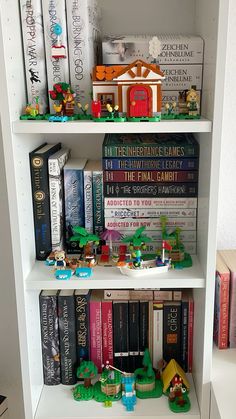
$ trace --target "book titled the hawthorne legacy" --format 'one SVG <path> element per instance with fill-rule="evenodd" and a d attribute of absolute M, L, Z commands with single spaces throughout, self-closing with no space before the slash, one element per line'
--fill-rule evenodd
<path fill-rule="evenodd" d="M 73 226 L 84 226 L 84 181 L 83 170 L 86 163 L 86 159 L 73 159 L 68 160 L 64 167 L 64 186 L 65 208 L 65 217 L 66 239 L 66 245 L 68 253 L 75 253 L 79 251 L 79 244 L 76 242 L 70 241 L 70 238 L 73 234 Z"/>
<path fill-rule="evenodd" d="M 60 348 L 61 366 L 61 383 L 63 384 L 70 385 L 75 384 L 77 380 L 76 375 L 76 364 L 77 360 L 76 355 L 76 341 L 75 318 L 75 309 L 74 290 L 60 290 L 58 297 L 58 305 L 59 327 Z"/>
<path fill-rule="evenodd" d="M 198 197 L 198 183 L 144 183 L 138 182 L 134 183 L 128 182 L 116 183 L 108 182 L 104 182 L 104 197 L 111 197 L 136 198 L 147 198 L 160 197 L 158 198 L 173 197 L 171 198 L 178 197 L 182 198 L 185 197 Z"/>
<path fill-rule="evenodd" d="M 70 149 L 63 147 L 58 151 L 54 154 L 49 157 L 48 162 L 49 183 L 50 203 L 51 230 L 52 251 L 59 250 L 64 248 L 63 238 L 64 230 L 64 199 L 63 176 L 63 168 L 70 155 Z"/>
<path fill-rule="evenodd" d="M 99 49 L 101 33 L 100 26 L 100 11 L 97 0 L 66 0 L 67 20 L 68 41 L 69 53 L 70 78 L 71 86 L 76 95 L 76 102 L 79 102 L 83 105 L 91 102 L 92 80 L 91 74 L 94 66 L 97 65 L 99 58 Z"/>
<path fill-rule="evenodd" d="M 49 184 L 48 165 L 48 158 L 61 148 L 61 144 L 46 144 L 46 143 L 34 150 L 29 154 L 31 175 L 32 195 L 33 202 L 34 222 L 35 235 L 36 257 L 39 260 L 45 260 L 51 251 L 51 235 L 50 212 Z"/>
<path fill-rule="evenodd" d="M 117 157 L 115 158 L 122 157 L 139 158 L 143 157 L 156 158 L 168 158 L 199 157 L 199 145 L 193 134 L 187 133 L 177 133 L 173 134 L 163 133 L 154 133 L 156 134 L 147 133 L 145 134 L 106 134 L 103 143 L 103 158 Z"/>
<path fill-rule="evenodd" d="M 44 30 L 44 34 L 46 57 L 47 78 L 48 84 L 49 89 L 52 89 L 53 85 L 60 82 L 64 82 L 69 83 L 69 65 L 68 61 L 67 38 L 66 11 L 65 4 L 65 0 L 42 0 Z M 54 30 L 56 24 L 60 25 L 62 29 L 62 33 L 60 36 L 60 41 L 61 45 L 65 47 L 66 53 L 66 58 L 52 58 L 52 46 L 56 45 L 58 41 L 58 37 Z M 55 113 L 53 107 L 53 103 L 54 102 L 50 101 L 50 112 Z"/>
<path fill-rule="evenodd" d="M 43 370 L 44 384 L 49 385 L 55 385 L 60 384 L 61 380 L 60 373 L 60 366 L 59 343 L 59 335 L 58 312 L 57 300 L 58 290 L 42 290 L 39 297 L 41 333 L 42 351 Z"/>
<path fill-rule="evenodd" d="M 75 289 L 75 310 L 76 332 L 76 339 L 77 357 L 77 361 L 80 365 L 81 360 L 89 360 L 90 333 L 89 326 L 90 325 L 89 320 L 89 302 L 91 291 L 87 289 Z"/>
<path fill-rule="evenodd" d="M 23 41 L 25 72 L 27 92 L 27 97 L 28 103 L 39 104 L 39 113 L 44 115 L 48 110 L 48 93 L 45 56 L 44 39 L 42 13 L 41 1 L 36 0 L 20 0 L 21 22 Z"/>
<path fill-rule="evenodd" d="M 172 170 L 198 170 L 199 160 L 198 158 L 156 158 L 154 159 L 145 157 L 141 159 L 137 158 L 113 158 L 109 159 L 107 158 L 103 158 L 103 170 L 132 170 L 141 170 L 145 171 L 150 170 L 165 170 L 163 171 Z"/>

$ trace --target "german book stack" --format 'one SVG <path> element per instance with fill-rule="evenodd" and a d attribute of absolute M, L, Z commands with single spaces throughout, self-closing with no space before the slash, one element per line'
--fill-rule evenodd
<path fill-rule="evenodd" d="M 125 235 L 128 231 L 137 229 L 142 226 L 146 227 L 147 235 L 153 240 L 147 247 L 147 252 L 154 252 L 160 247 L 161 235 L 161 227 L 160 216 L 164 215 L 168 217 L 167 228 L 173 231 L 177 227 L 181 228 L 181 238 L 184 242 L 186 251 L 192 254 L 196 254 L 196 222 L 197 212 L 198 178 L 199 144 L 192 134 L 107 134 L 104 139 L 103 146 L 104 209 L 104 223 L 106 228 L 116 230 Z"/>

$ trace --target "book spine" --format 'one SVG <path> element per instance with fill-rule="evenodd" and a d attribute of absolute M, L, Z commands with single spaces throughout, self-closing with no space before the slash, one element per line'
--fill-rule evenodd
<path fill-rule="evenodd" d="M 70 242 L 69 238 L 71 233 L 71 228 L 75 226 L 84 226 L 84 194 L 83 175 L 83 171 L 79 169 L 68 169 L 64 168 L 64 189 L 65 211 L 65 218 L 66 236 L 67 252 L 72 253 L 80 250 L 77 242 Z"/>
<path fill-rule="evenodd" d="M 132 209 L 133 208 L 127 208 L 123 207 L 123 208 L 117 207 L 119 208 L 104 208 L 104 214 L 105 218 L 125 218 L 123 217 L 130 218 L 156 218 L 162 215 L 169 217 L 196 217 L 197 213 L 196 209 L 170 209 L 168 210 L 152 208 L 141 208 L 137 207 Z"/>
<path fill-rule="evenodd" d="M 113 208 L 121 208 L 125 207 L 126 209 L 141 208 L 145 208 L 152 209 L 152 208 L 165 210 L 170 209 L 197 209 L 197 198 L 172 198 L 174 197 L 168 198 L 155 198 L 143 199 L 138 197 L 133 199 L 131 198 L 127 199 L 121 198 L 110 198 L 104 197 L 104 209 Z"/>
<path fill-rule="evenodd" d="M 114 197 L 132 198 L 136 197 L 140 198 L 147 198 L 158 197 L 160 198 L 169 197 L 173 198 L 178 197 L 197 197 L 198 193 L 198 183 L 180 183 L 176 184 L 174 183 L 170 184 L 166 183 L 154 183 L 156 184 L 148 183 L 137 183 L 133 184 L 128 182 L 114 183 L 104 182 L 104 197 Z"/>
<path fill-rule="evenodd" d="M 102 370 L 102 362 L 103 364 L 102 355 L 102 329 L 101 306 L 101 302 L 94 301 L 90 301 L 90 305 L 89 309 L 90 315 L 90 360 L 94 362 L 94 364 L 97 366 L 99 374 Z"/>
<path fill-rule="evenodd" d="M 148 182 L 146 183 L 153 182 L 161 183 L 166 182 L 198 182 L 198 171 L 158 171 L 154 170 L 146 171 L 140 171 L 136 170 L 132 171 L 126 171 L 122 170 L 122 171 L 109 170 L 109 171 L 103 171 L 104 181 L 107 182 Z"/>
<path fill-rule="evenodd" d="M 64 228 L 63 223 L 63 185 L 62 176 L 52 177 L 54 176 L 49 176 L 49 184 L 50 206 L 51 228 L 51 233 L 52 251 L 63 249 L 64 245 L 63 244 L 63 232 Z"/>
<path fill-rule="evenodd" d="M 44 115 L 48 110 L 48 94 L 45 57 L 44 39 L 42 13 L 41 2 L 34 0 L 20 0 L 21 20 L 21 24 L 23 39 L 23 44 L 27 95 L 27 100 L 30 104 L 34 103 L 36 104 L 39 98 L 39 113 Z"/>
<path fill-rule="evenodd" d="M 223 275 L 222 273 L 220 280 L 221 281 L 220 288 L 220 308 L 219 329 L 219 349 L 224 349 L 228 347 L 228 335 L 229 317 L 229 313 L 228 309 L 229 305 L 229 294 L 230 284 L 228 275 Z"/>
<path fill-rule="evenodd" d="M 196 90 L 201 90 L 202 86 L 202 64 L 196 64 L 193 65 L 189 64 L 179 64 L 174 66 L 166 64 L 162 64 L 161 68 L 164 74 L 165 78 L 163 81 L 162 86 L 163 91 L 174 90 L 180 90 L 178 91 L 188 90 L 190 86 L 196 86 Z"/>
<path fill-rule="evenodd" d="M 75 304 L 73 295 L 69 296 L 61 296 L 59 293 L 58 300 L 59 328 L 60 344 L 61 370 L 61 383 L 66 385 L 70 385 L 75 384 L 77 380 L 76 375 L 76 365 L 77 361 L 76 352 L 76 341 L 75 318 Z"/>
<path fill-rule="evenodd" d="M 54 32 L 54 26 L 59 23 L 62 28 L 61 43 L 66 49 L 66 54 L 68 54 L 67 47 L 67 30 L 66 21 L 65 0 L 42 0 L 43 13 L 44 35 L 46 55 L 47 78 L 49 90 L 56 83 L 64 82 L 69 83 L 69 69 L 68 58 L 61 59 L 52 57 L 52 46 L 56 44 L 57 40 L 57 36 Z M 50 112 L 55 113 L 53 107 L 53 103 L 54 102 L 50 101 Z"/>
<path fill-rule="evenodd" d="M 107 218 L 105 220 L 105 227 L 108 229 L 112 229 L 117 230 L 124 229 L 135 230 L 140 227 L 145 226 L 147 230 L 154 230 L 157 228 L 161 228 L 161 223 L 159 218 L 145 219 L 146 218 L 137 219 L 127 218 L 123 219 Z M 178 218 L 174 217 L 167 220 L 167 227 L 172 228 L 178 227 L 182 228 L 186 230 L 196 230 L 196 217 L 190 218 Z"/>
<path fill-rule="evenodd" d="M 75 100 L 83 105 L 91 102 L 91 93 L 92 89 L 91 78 L 91 72 L 93 68 L 97 63 L 97 59 L 96 55 L 98 40 L 100 36 L 100 31 L 98 23 L 98 17 L 97 2 L 88 0 L 66 0 L 68 37 L 71 87 L 72 87 L 76 94 Z"/>
<path fill-rule="evenodd" d="M 106 364 L 107 360 L 112 366 L 113 364 L 113 320 L 112 301 L 102 301 L 102 355 L 103 363 Z"/>
<path fill-rule="evenodd" d="M 172 302 L 164 302 L 163 309 L 163 357 L 166 361 L 168 363 L 171 359 L 175 359 L 179 364 L 181 360 L 180 348 L 181 332 L 181 302 Z"/>
<path fill-rule="evenodd" d="M 153 302 L 153 355 L 153 368 L 157 368 L 158 364 L 158 360 L 159 362 L 163 357 L 163 303 L 161 302 Z"/>
<path fill-rule="evenodd" d="M 59 343 L 58 314 L 57 311 L 57 296 L 43 296 L 41 294 L 39 298 L 40 310 L 41 335 L 42 347 L 43 375 L 45 385 L 55 385 L 60 384 L 61 380 L 60 375 L 60 366 Z"/>
<path fill-rule="evenodd" d="M 139 366 L 139 361 L 140 357 L 139 350 L 139 329 L 140 331 L 139 324 L 139 301 L 129 301 L 129 370 L 130 372 L 134 372 Z"/>
<path fill-rule="evenodd" d="M 93 174 L 93 207 L 94 229 L 94 233 L 98 235 L 102 233 L 104 229 L 104 209 L 103 188 L 103 172 L 101 171 L 94 171 Z"/>
<path fill-rule="evenodd" d="M 180 364 L 184 371 L 188 373 L 188 316 L 189 312 L 188 301 L 183 300 L 182 303 L 181 324 L 181 351 L 180 349 L 181 356 L 181 360 Z"/>
<path fill-rule="evenodd" d="M 85 227 L 88 232 L 93 233 L 93 190 L 92 185 L 93 187 L 92 176 L 92 172 L 90 171 L 84 171 L 84 209 L 85 215 L 84 213 L 85 221 Z"/>
<path fill-rule="evenodd" d="M 197 235 L 196 231 L 192 230 L 186 231 L 188 230 L 181 230 L 180 234 L 180 238 L 184 243 L 187 242 L 195 242 L 196 244 Z M 162 233 L 161 229 L 157 228 L 156 231 L 151 231 L 153 230 L 148 231 L 148 237 L 150 237 L 151 238 L 153 242 L 156 241 L 161 241 L 162 239 Z M 120 229 L 119 232 L 123 235 L 127 235 L 127 231 L 124 227 L 124 229 Z M 118 244 L 114 242 L 113 245 L 117 245 Z"/>
<path fill-rule="evenodd" d="M 128 307 L 128 301 L 113 301 L 113 327 L 114 333 L 113 337 L 114 353 L 114 366 L 119 369 L 123 371 L 128 371 L 129 365 L 128 366 L 129 356 L 129 329 L 128 324 L 129 326 Z"/>
<path fill-rule="evenodd" d="M 75 295 L 75 312 L 76 334 L 77 361 L 80 364 L 82 360 L 90 360 L 89 348 L 90 344 L 89 327 L 89 297 L 86 293 L 85 295 Z"/>
<path fill-rule="evenodd" d="M 123 158 L 120 159 L 116 158 L 103 158 L 102 162 L 103 166 L 103 170 L 125 171 L 128 170 L 132 171 L 135 170 L 143 171 L 152 170 L 159 170 L 163 171 L 174 170 L 198 170 L 199 162 L 198 158 L 168 158 L 159 158 L 154 159 L 146 158 L 141 159 Z"/>
<path fill-rule="evenodd" d="M 192 372 L 193 358 L 193 334 L 194 316 L 194 302 L 192 298 L 190 298 L 189 301 L 189 306 L 188 325 L 188 372 L 190 373 Z"/>
<path fill-rule="evenodd" d="M 140 301 L 140 305 L 139 310 L 140 314 L 139 319 L 139 349 L 140 353 L 139 364 L 140 368 L 142 365 L 142 361 L 145 349 L 147 348 L 151 349 L 150 346 L 150 341 L 149 337 L 150 333 L 150 323 L 151 317 L 149 314 L 149 301 Z"/>
<path fill-rule="evenodd" d="M 145 250 L 142 250 L 142 254 L 153 254 L 162 249 L 162 241 L 160 240 L 161 241 L 156 241 L 147 243 L 145 247 Z M 184 243 L 185 251 L 186 252 L 192 255 L 195 255 L 197 250 L 197 246 L 196 241 L 194 242 L 188 242 Z M 119 242 L 113 242 L 112 244 L 113 252 L 118 253 L 119 248 L 120 244 Z M 127 230 L 124 234 L 125 235 L 127 234 Z M 148 235 L 149 237 L 149 233 L 148 231 Z"/>
<path fill-rule="evenodd" d="M 179 146 L 174 146 L 166 144 L 162 144 L 158 145 L 154 144 L 150 145 L 151 144 L 133 145 L 126 144 L 120 145 L 115 144 L 111 145 L 103 144 L 103 154 L 102 154 L 104 158 L 119 158 L 123 157 L 128 158 L 144 158 L 148 157 L 155 158 L 168 158 L 170 157 L 175 158 L 179 157 L 181 158 L 186 157 L 190 158 L 194 157 L 198 157 L 199 152 L 199 148 L 197 144 L 187 144 Z"/>

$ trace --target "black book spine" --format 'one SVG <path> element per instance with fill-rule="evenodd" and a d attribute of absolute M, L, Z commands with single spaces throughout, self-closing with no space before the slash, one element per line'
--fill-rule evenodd
<path fill-rule="evenodd" d="M 183 300 L 182 303 L 181 325 L 181 360 L 180 364 L 184 371 L 188 373 L 188 310 L 188 305 L 189 305 L 188 301 Z"/>
<path fill-rule="evenodd" d="M 60 295 L 59 293 L 58 300 L 59 326 L 60 345 L 61 361 L 61 380 L 62 384 L 70 385 L 75 384 L 77 380 L 76 375 L 76 368 L 77 364 L 76 353 L 76 342 L 75 319 L 75 306 L 74 295 Z"/>
<path fill-rule="evenodd" d="M 119 369 L 123 371 L 128 371 L 129 367 L 129 324 L 128 305 L 128 301 L 113 301 L 113 334 L 114 366 Z"/>
<path fill-rule="evenodd" d="M 138 182 L 134 183 L 128 182 L 122 182 L 116 183 L 108 182 L 104 182 L 104 197 L 122 197 L 124 198 L 128 197 L 132 198 L 134 197 L 145 198 L 157 197 L 161 198 L 172 197 L 197 197 L 198 193 L 198 182 L 192 183 L 144 183 Z"/>
<path fill-rule="evenodd" d="M 139 366 L 139 301 L 129 301 L 129 370 L 130 372 L 134 372 Z"/>
<path fill-rule="evenodd" d="M 59 142 L 44 153 L 39 153 L 41 147 L 33 151 L 29 154 L 30 160 L 32 195 L 33 205 L 34 221 L 36 256 L 37 260 L 45 260 L 51 251 L 52 248 L 51 243 L 51 233 L 50 210 L 49 182 L 48 165 L 48 160 L 49 156 L 59 150 L 61 146 Z"/>
<path fill-rule="evenodd" d="M 42 295 L 42 291 L 39 298 L 40 312 L 41 335 L 42 349 L 43 372 L 44 382 L 45 385 L 56 385 L 61 383 L 60 375 L 60 365 L 59 342 L 58 312 L 57 309 L 57 295 L 47 296 Z"/>
<path fill-rule="evenodd" d="M 181 348 L 180 344 L 181 338 L 181 302 L 177 301 L 164 302 L 163 313 L 163 357 L 167 363 L 172 359 L 175 359 L 180 365 L 181 359 Z"/>
<path fill-rule="evenodd" d="M 142 362 L 145 349 L 149 347 L 148 337 L 149 335 L 149 302 L 147 301 L 140 301 L 140 305 L 139 326 L 139 349 L 140 353 L 139 362 L 139 367 L 143 366 L 142 365 Z"/>
<path fill-rule="evenodd" d="M 89 332 L 89 301 L 90 293 L 85 293 L 87 294 L 75 295 L 75 312 L 76 334 L 76 339 L 77 359 L 77 363 L 80 364 L 82 360 L 89 360 L 89 337 L 90 339 Z"/>

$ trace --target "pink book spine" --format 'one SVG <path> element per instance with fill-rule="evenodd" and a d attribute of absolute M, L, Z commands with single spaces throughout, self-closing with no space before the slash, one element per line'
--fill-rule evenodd
<path fill-rule="evenodd" d="M 219 326 L 218 345 L 219 349 L 224 349 L 228 347 L 229 319 L 229 313 L 228 309 L 229 305 L 229 292 L 230 280 L 229 275 L 225 274 L 221 274 L 220 277 L 220 313 Z"/>
<path fill-rule="evenodd" d="M 101 308 L 101 302 L 94 301 L 90 301 L 90 360 L 94 362 L 98 369 L 99 374 L 102 370 L 102 331 Z"/>
<path fill-rule="evenodd" d="M 192 298 L 190 298 L 189 301 L 189 310 L 188 329 L 188 372 L 192 372 L 193 356 L 193 332 L 194 314 L 194 302 Z"/>
<path fill-rule="evenodd" d="M 230 309 L 229 328 L 229 344 L 230 348 L 236 348 L 236 272 L 231 272 L 230 281 L 230 287 L 231 285 L 230 294 Z"/>
<path fill-rule="evenodd" d="M 104 365 L 108 360 L 111 365 L 113 365 L 113 327 L 112 306 L 112 301 L 103 301 L 102 304 L 102 356 Z"/>

